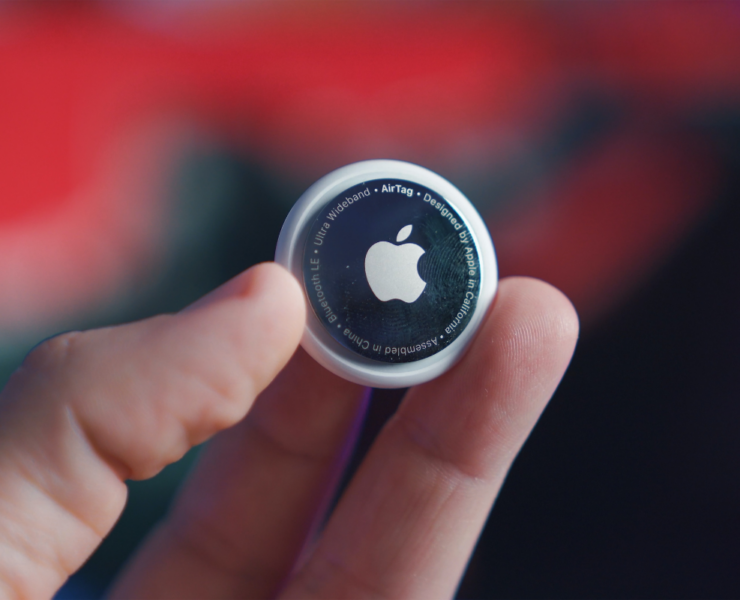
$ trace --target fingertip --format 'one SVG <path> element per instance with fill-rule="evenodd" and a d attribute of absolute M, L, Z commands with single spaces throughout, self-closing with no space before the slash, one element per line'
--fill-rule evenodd
<path fill-rule="evenodd" d="M 251 294 L 271 293 L 275 287 L 285 287 L 288 294 L 292 294 L 297 298 L 302 296 L 299 284 L 293 275 L 282 266 L 274 262 L 264 262 L 255 265 L 233 279 L 234 285 L 236 287 L 235 294 L 241 296 L 247 296 Z M 289 292 L 287 288 L 291 288 Z"/>
<path fill-rule="evenodd" d="M 549 346 L 562 346 L 563 351 L 571 353 L 579 337 L 579 318 L 576 310 L 569 298 L 553 285 L 538 279 L 527 277 L 510 277 L 501 281 L 497 303 L 496 312 L 518 317 L 509 321 L 513 326 L 520 326 L 522 319 L 532 322 L 532 327 L 540 340 L 546 340 Z M 497 315 L 492 315 L 491 320 L 495 319 Z M 498 318 L 499 324 L 502 319 Z"/>
<path fill-rule="evenodd" d="M 305 326 L 306 314 L 306 308 L 303 292 L 297 279 L 285 268 L 275 262 L 264 262 L 256 265 L 233 280 L 236 288 L 235 296 L 241 298 L 261 298 L 266 300 L 279 317 L 276 322 L 284 328 L 295 340 L 295 346 L 299 343 Z"/>
<path fill-rule="evenodd" d="M 439 378 L 422 386 L 408 397 L 410 409 L 436 414 L 428 417 L 441 423 L 456 420 L 465 423 L 464 430 L 471 431 L 477 427 L 495 430 L 500 443 L 497 447 L 517 448 L 534 424 L 558 385 L 571 359 L 578 336 L 578 318 L 571 302 L 557 288 L 537 279 L 518 277 L 502 280 L 494 303 L 481 329 L 460 363 Z M 488 441 L 481 444 L 488 449 Z"/>
<path fill-rule="evenodd" d="M 302 290 L 298 281 L 287 269 L 274 262 L 264 262 L 253 266 L 233 278 L 187 307 L 181 312 L 186 313 L 214 304 L 229 298 L 240 298 L 244 299 L 252 297 L 267 296 L 276 301 L 285 302 L 286 313 L 300 315 L 305 321 L 305 303 Z"/>
<path fill-rule="evenodd" d="M 477 382 L 477 386 L 492 390 L 500 390 L 492 406 L 499 422 L 500 431 L 507 430 L 514 441 L 513 446 L 518 446 L 521 435 L 529 430 L 549 401 L 568 367 L 578 339 L 579 323 L 577 314 L 571 301 L 555 287 L 538 279 L 523 277 L 513 277 L 502 280 L 496 301 L 482 332 L 474 345 L 467 365 L 460 365 L 463 372 L 467 371 L 469 380 Z"/>
<path fill-rule="evenodd" d="M 286 269 L 274 263 L 261 263 L 240 274 L 180 314 L 176 337 L 186 336 L 200 340 L 201 351 L 212 359 L 206 363 L 201 361 L 197 372 L 216 380 L 219 388 L 228 392 L 220 395 L 237 399 L 257 396 L 286 365 L 300 343 L 305 324 L 305 304 L 299 283 Z M 217 430 L 230 425 L 243 417 L 243 411 L 249 408 L 241 401 L 224 405 L 232 405 L 236 412 L 225 411 L 222 418 L 215 420 Z M 246 381 L 251 385 L 248 393 L 242 386 Z M 231 373 L 227 365 L 231 365 L 236 371 Z"/>

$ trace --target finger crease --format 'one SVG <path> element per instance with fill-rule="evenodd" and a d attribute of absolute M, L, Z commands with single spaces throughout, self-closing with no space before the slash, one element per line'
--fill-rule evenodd
<path fill-rule="evenodd" d="M 400 432 L 425 459 L 438 465 L 442 470 L 450 471 L 453 477 L 475 483 L 482 483 L 487 479 L 484 475 L 483 470 L 465 462 L 451 457 L 449 452 L 439 442 L 438 437 L 416 419 L 410 417 L 399 411 L 390 422 L 400 428 Z"/>
<path fill-rule="evenodd" d="M 18 472 L 25 482 L 45 498 L 61 509 L 77 523 L 95 536 L 98 540 L 102 540 L 105 536 L 105 532 L 100 532 L 86 519 L 71 506 L 63 502 L 36 476 L 23 463 L 23 461 L 17 461 Z M 55 558 L 51 559 L 57 564 L 51 566 L 58 574 L 67 577 L 74 572 L 64 566 L 64 561 L 57 551 Z M 51 543 L 49 547 L 55 547 Z M 27 555 L 31 558 L 31 553 Z"/>
<path fill-rule="evenodd" d="M 280 575 L 272 572 L 266 565 L 259 565 L 259 569 L 254 565 L 241 565 L 237 567 L 228 564 L 228 559 L 240 554 L 239 550 L 229 538 L 221 534 L 218 529 L 207 525 L 203 520 L 189 514 L 186 518 L 171 517 L 165 524 L 167 533 L 181 550 L 192 557 L 197 561 L 234 580 L 249 584 Z"/>
<path fill-rule="evenodd" d="M 343 578 L 345 585 L 367 593 L 365 594 L 347 593 L 347 590 L 342 590 L 343 597 L 364 597 L 368 596 L 374 598 L 383 599 L 390 598 L 389 594 L 378 586 L 371 583 L 358 575 L 342 560 L 326 554 L 319 556 L 315 556 L 314 560 L 318 560 L 318 565 L 312 569 L 313 573 L 305 581 L 309 584 L 304 587 L 310 593 L 321 593 L 321 582 L 333 579 L 337 576 L 330 573 L 328 578 L 325 574 L 319 574 L 321 570 L 321 563 L 324 563 L 327 571 L 331 571 L 338 572 L 338 577 Z M 318 585 L 312 586 L 310 582 L 312 578 Z"/>
<path fill-rule="evenodd" d="M 83 443 L 106 465 L 111 469 L 122 482 L 132 477 L 133 471 L 129 465 L 117 458 L 102 450 L 88 432 L 78 417 L 76 411 L 71 405 L 67 404 L 64 409 L 69 422 L 72 429 Z"/>
<path fill-rule="evenodd" d="M 251 420 L 249 423 L 251 431 L 259 437 L 261 442 L 269 446 L 275 451 L 290 458 L 312 463 L 317 463 L 322 464 L 333 460 L 335 455 L 333 453 L 329 454 L 322 454 L 298 449 L 291 446 L 285 442 L 264 426 Z"/>

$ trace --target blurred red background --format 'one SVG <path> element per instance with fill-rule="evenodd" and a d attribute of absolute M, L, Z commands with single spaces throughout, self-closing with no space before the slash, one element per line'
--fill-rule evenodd
<path fill-rule="evenodd" d="M 195 131 L 218 138 L 277 177 L 304 184 L 345 162 L 374 157 L 396 157 L 421 163 L 464 183 L 470 178 L 484 183 L 474 201 L 489 215 L 504 273 L 531 274 L 552 281 L 570 295 L 586 318 L 616 299 L 665 254 L 709 199 L 713 180 L 711 148 L 689 133 L 664 127 L 669 117 L 717 103 L 737 103 L 740 92 L 740 40 L 737 8 L 730 3 L 570 4 L 546 3 L 409 4 L 267 3 L 9 3 L 0 4 L 0 327 L 14 329 L 106 300 L 159 263 L 168 216 L 162 191 L 180 144 Z M 540 176 L 502 203 L 486 185 L 491 173 L 519 168 L 586 93 L 597 94 L 630 114 L 616 130 L 542 182 Z"/>

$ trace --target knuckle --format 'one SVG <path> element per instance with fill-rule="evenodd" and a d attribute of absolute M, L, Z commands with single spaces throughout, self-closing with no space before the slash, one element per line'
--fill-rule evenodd
<path fill-rule="evenodd" d="M 454 443 L 444 442 L 435 433 L 425 426 L 419 420 L 400 412 L 395 415 L 393 422 L 398 429 L 398 433 L 406 440 L 422 460 L 437 467 L 455 480 L 475 482 L 485 481 L 489 474 L 489 470 L 486 459 L 488 454 L 484 448 L 479 447 L 476 432 L 472 431 L 464 440 L 458 438 Z"/>
<path fill-rule="evenodd" d="M 207 437 L 221 430 L 232 426 L 241 420 L 250 406 L 255 395 L 248 378 L 240 378 L 228 373 L 223 373 L 216 376 L 210 374 L 199 376 L 200 385 L 206 392 L 201 398 L 201 409 L 198 416 L 199 427 L 202 431 L 202 435 Z"/>
<path fill-rule="evenodd" d="M 24 360 L 22 366 L 34 371 L 41 370 L 54 370 L 69 362 L 71 356 L 78 351 L 80 338 L 82 334 L 75 331 L 58 335 L 43 341 L 31 350 Z"/>
<path fill-rule="evenodd" d="M 10 393 L 14 390 L 46 389 L 51 385 L 57 385 L 64 376 L 65 372 L 69 371 L 68 366 L 80 352 L 81 340 L 81 332 L 68 332 L 43 341 L 33 348 L 26 356 L 21 364 L 12 375 L 8 381 L 4 391 Z"/>

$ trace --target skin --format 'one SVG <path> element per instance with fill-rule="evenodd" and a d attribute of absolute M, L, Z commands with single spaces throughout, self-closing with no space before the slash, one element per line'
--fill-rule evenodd
<path fill-rule="evenodd" d="M 277 264 L 263 264 L 250 269 L 181 313 L 117 327 L 58 336 L 34 348 L 0 395 L 0 598 L 48 598 L 83 564 L 117 520 L 126 500 L 125 480 L 149 478 L 190 449 L 224 429 L 209 445 L 164 522 L 155 530 L 111 591 L 112 598 L 341 598 L 442 598 L 452 596 L 504 478 L 567 367 L 577 339 L 578 321 L 571 304 L 561 293 L 541 281 L 518 278 L 503 280 L 493 307 L 468 353 L 454 368 L 436 380 L 410 390 L 399 409 L 380 434 L 331 516 L 317 535 L 329 500 L 358 432 L 367 402 L 368 392 L 323 370 L 298 348 L 306 313 L 298 283 Z"/>

